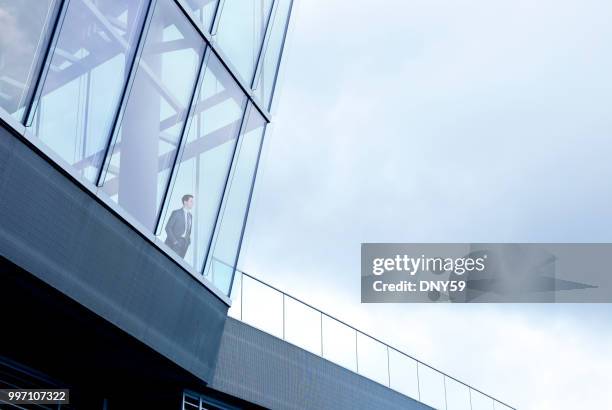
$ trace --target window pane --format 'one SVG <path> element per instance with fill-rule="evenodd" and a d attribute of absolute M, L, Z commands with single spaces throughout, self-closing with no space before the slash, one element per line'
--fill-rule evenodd
<path fill-rule="evenodd" d="M 245 81 L 251 82 L 252 77 L 263 39 L 273 0 L 226 0 L 222 8 L 216 39 L 220 47 L 228 57 Z"/>
<path fill-rule="evenodd" d="M 146 41 L 129 98 L 121 126 L 104 182 L 104 191 L 123 208 L 147 228 L 154 231 L 161 200 L 166 190 L 170 174 L 170 169 L 175 159 L 204 50 L 203 40 L 171 0 L 158 0 L 147 34 Z"/>
<path fill-rule="evenodd" d="M 470 391 L 469 387 L 447 377 L 445 378 L 446 386 L 447 406 L 447 410 L 471 410 L 470 397 Z"/>
<path fill-rule="evenodd" d="M 45 82 L 33 125 L 35 134 L 63 159 L 74 166 L 76 170 L 92 182 L 96 182 L 120 99 L 140 33 L 147 2 L 143 0 L 111 0 L 95 3 L 89 0 L 72 0 L 69 4 Z"/>
<path fill-rule="evenodd" d="M 360 374 L 384 385 L 388 385 L 389 374 L 388 365 L 387 346 L 362 333 L 358 333 L 357 340 L 358 368 L 359 375 Z"/>
<path fill-rule="evenodd" d="M 389 349 L 390 383 L 390 387 L 395 390 L 414 399 L 418 399 L 418 395 L 417 362 L 413 359 L 393 349 Z"/>
<path fill-rule="evenodd" d="M 246 276 L 243 276 L 242 315 L 243 321 L 272 335 L 282 338 L 283 330 L 283 294 L 272 288 Z"/>
<path fill-rule="evenodd" d="M 420 393 L 420 401 L 436 409 L 445 409 L 444 376 L 437 371 L 420 363 L 418 365 Z"/>
<path fill-rule="evenodd" d="M 274 14 L 274 19 L 269 40 L 263 56 L 263 60 L 256 89 L 256 94 L 266 107 L 270 108 L 279 65 L 285 38 L 286 29 L 291 8 L 292 0 L 278 0 L 278 5 Z"/>
<path fill-rule="evenodd" d="M 190 122 L 187 140 L 181 156 L 177 177 L 173 186 L 161 236 L 167 245 L 196 269 L 202 270 L 207 253 L 235 149 L 239 130 L 247 98 L 218 59 L 211 52 L 200 88 L 197 104 Z M 192 219 L 192 228 L 188 233 L 181 221 L 184 212 L 182 198 L 186 195 L 193 196 L 190 209 L 186 210 Z"/>
<path fill-rule="evenodd" d="M 0 37 L 0 106 L 21 121 L 23 114 L 28 92 L 40 58 L 45 47 L 49 28 L 55 15 L 55 0 L 0 0 L 0 29 L 2 33 Z"/>
<path fill-rule="evenodd" d="M 186 410 L 200 410 L 200 402 L 199 398 L 194 397 L 184 393 L 183 402 L 183 409 Z"/>
<path fill-rule="evenodd" d="M 493 399 L 482 394 L 474 390 L 470 389 L 471 399 L 471 410 L 494 410 L 494 404 Z"/>
<path fill-rule="evenodd" d="M 353 371 L 357 371 L 356 334 L 355 330 L 330 317 L 323 315 L 322 322 L 323 356 L 324 358 Z"/>
<path fill-rule="evenodd" d="M 235 166 L 232 172 L 224 201 L 224 208 L 219 220 L 213 253 L 213 260 L 206 275 L 218 288 L 227 293 L 232 279 L 235 261 L 245 220 L 246 212 L 251 192 L 253 177 L 254 179 L 265 127 L 265 120 L 251 104 L 240 143 L 236 153 Z"/>
<path fill-rule="evenodd" d="M 219 0 L 186 0 L 185 3 L 201 26 L 205 31 L 210 32 L 211 27 L 216 13 L 219 2 Z"/>
<path fill-rule="evenodd" d="M 315 354 L 321 355 L 321 321 L 322 317 L 320 312 L 286 295 L 284 308 L 285 312 L 285 340 Z"/>

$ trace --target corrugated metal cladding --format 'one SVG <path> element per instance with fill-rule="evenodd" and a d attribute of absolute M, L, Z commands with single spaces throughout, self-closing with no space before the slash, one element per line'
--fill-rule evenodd
<path fill-rule="evenodd" d="M 133 229 L 19 139 L 11 135 L 0 123 L 0 255 L 78 302 L 204 381 L 210 380 L 220 342 L 228 306 Z"/>
<path fill-rule="evenodd" d="M 266 407 L 277 409 L 400 409 L 406 410 L 431 409 L 429 407 L 342 367 L 232 318 L 228 318 L 223 335 L 217 364 L 211 384 L 212 388 Z"/>

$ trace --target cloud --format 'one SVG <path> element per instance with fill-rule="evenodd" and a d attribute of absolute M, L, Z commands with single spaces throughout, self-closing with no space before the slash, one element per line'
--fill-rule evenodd
<path fill-rule="evenodd" d="M 330 312 L 410 349 L 410 353 L 456 374 L 522 408 L 574 408 L 581 396 L 602 408 L 608 403 L 594 389 L 605 390 L 602 364 L 610 365 L 611 350 L 596 342 L 603 330 L 573 321 L 557 328 L 533 316 L 553 318 L 557 324 L 576 310 L 591 319 L 599 309 L 582 310 L 578 306 L 541 313 L 537 307 L 490 309 L 480 306 L 442 308 L 405 306 L 363 306 L 359 304 L 359 246 L 361 242 L 612 241 L 612 167 L 608 158 L 612 145 L 612 118 L 609 114 L 612 94 L 612 28 L 607 21 L 612 5 L 604 0 L 518 1 L 386 0 L 382 2 L 303 1 L 299 3 L 286 58 L 281 93 L 272 132 L 268 134 L 240 264 L 246 270 Z M 589 383 L 576 378 L 584 372 L 594 374 Z M 480 352 L 484 361 L 477 361 L 465 352 Z M 452 338 L 458 339 L 452 349 L 446 347 Z M 413 331 L 402 331 L 399 322 Z"/>

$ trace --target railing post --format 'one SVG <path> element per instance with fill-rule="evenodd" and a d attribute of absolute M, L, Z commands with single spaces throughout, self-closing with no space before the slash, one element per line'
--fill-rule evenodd
<path fill-rule="evenodd" d="M 444 374 L 443 376 L 444 387 L 445 405 L 445 409 L 448 410 L 447 393 L 446 382 L 446 378 L 447 378 Z"/>
<path fill-rule="evenodd" d="M 244 300 L 243 296 L 244 294 L 243 289 L 244 289 L 243 285 L 245 276 L 244 273 L 241 272 L 240 278 L 241 276 L 240 291 L 240 320 L 243 321 L 243 300 Z"/>
<path fill-rule="evenodd" d="M 282 314 L 283 318 L 282 323 L 282 330 L 283 340 L 286 340 L 285 325 L 285 315 L 286 317 L 285 310 L 285 295 L 286 294 L 282 293 Z"/>
<path fill-rule="evenodd" d="M 472 390 L 470 386 L 468 386 L 469 395 L 470 403 L 470 408 L 471 410 L 473 409 L 472 404 L 472 396 L 471 392 Z"/>
<path fill-rule="evenodd" d="M 356 329 L 355 331 L 355 335 L 356 359 L 356 372 L 359 373 L 358 360 L 358 333 Z"/>
<path fill-rule="evenodd" d="M 323 338 L 323 314 L 320 310 L 320 329 L 321 347 L 321 357 L 324 357 Z"/>
<path fill-rule="evenodd" d="M 388 345 L 386 345 L 387 351 L 387 361 L 388 379 L 388 387 L 391 388 L 390 367 L 390 350 Z"/>
<path fill-rule="evenodd" d="M 421 400 L 420 385 L 419 368 L 419 363 L 420 362 L 416 361 L 416 368 L 417 376 L 417 380 L 418 398 L 420 402 Z"/>

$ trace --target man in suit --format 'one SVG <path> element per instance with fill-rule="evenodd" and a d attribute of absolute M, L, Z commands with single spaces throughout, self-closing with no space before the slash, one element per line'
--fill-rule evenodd
<path fill-rule="evenodd" d="M 182 197 L 182 207 L 173 211 L 166 225 L 165 229 L 167 236 L 165 243 L 181 257 L 184 258 L 190 244 L 191 239 L 192 219 L 191 209 L 193 208 L 194 200 L 193 195 L 187 194 Z"/>

